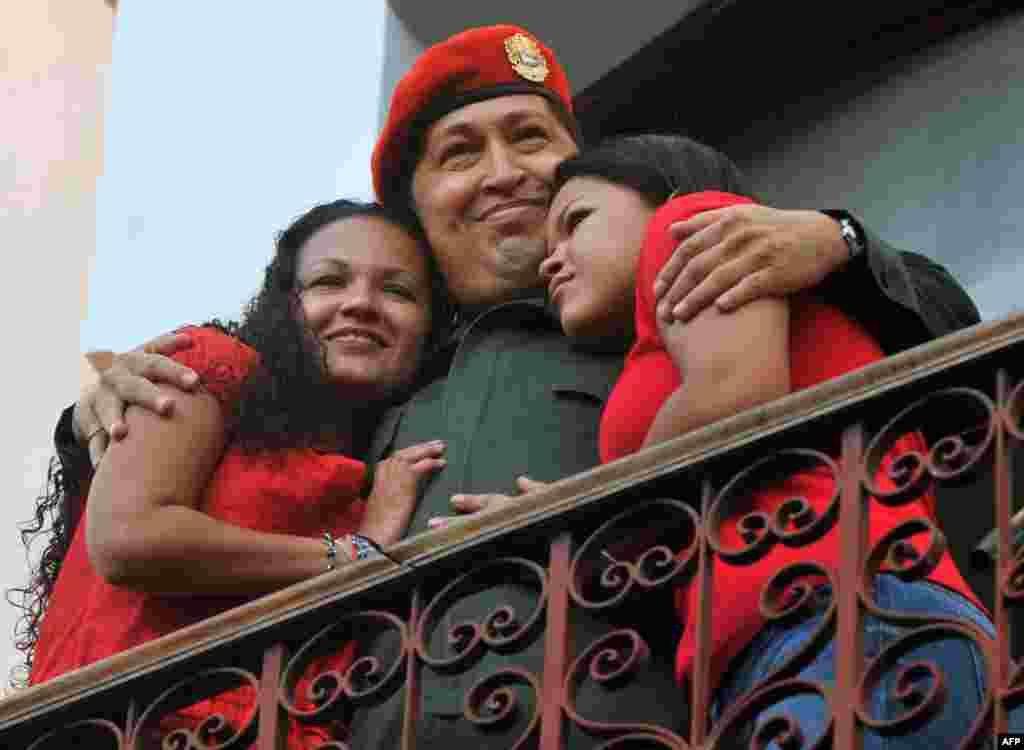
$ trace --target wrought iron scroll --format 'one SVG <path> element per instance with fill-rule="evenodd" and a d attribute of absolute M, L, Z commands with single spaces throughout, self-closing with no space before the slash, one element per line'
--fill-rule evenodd
<path fill-rule="evenodd" d="M 462 720 L 485 736 L 516 722 L 508 747 L 572 750 L 571 737 L 586 735 L 589 748 L 699 750 L 734 748 L 859 748 L 865 735 L 907 736 L 929 726 L 949 703 L 955 687 L 937 663 L 913 655 L 921 646 L 948 641 L 965 642 L 979 653 L 990 681 L 978 717 L 955 741 L 960 750 L 986 746 L 994 732 L 1007 730 L 1011 710 L 1024 708 L 1024 666 L 1010 659 L 1011 609 L 1024 603 L 1024 552 L 1014 553 L 1011 522 L 1012 456 L 1024 440 L 1024 383 L 1000 370 L 993 396 L 976 388 L 948 387 L 915 399 L 867 436 L 863 422 L 845 426 L 842 451 L 794 446 L 776 450 L 722 476 L 721 468 L 687 467 L 677 486 L 701 488 L 701 496 L 662 497 L 666 483 L 659 483 L 659 496 L 614 508 L 584 536 L 558 527 L 548 543 L 548 560 L 501 556 L 472 566 L 433 592 L 421 580 L 396 599 L 394 610 L 346 610 L 308 639 L 266 650 L 262 673 L 226 666 L 202 671 L 161 690 L 150 690 L 134 721 L 129 713 L 76 718 L 60 728 L 44 727 L 24 747 L 40 750 L 78 745 L 101 749 L 221 750 L 285 748 L 295 726 L 319 728 L 322 750 L 353 750 L 347 728 L 354 713 L 380 705 L 404 689 L 404 748 L 416 748 L 422 669 L 450 675 L 469 671 L 484 652 L 514 653 L 543 633 L 545 647 L 543 672 L 510 667 L 494 670 L 466 690 Z M 657 596 L 697 589 L 700 606 L 684 610 L 695 639 L 695 664 L 708 666 L 714 625 L 729 614 L 715 610 L 712 594 L 723 573 L 761 562 L 778 550 L 790 556 L 760 589 L 759 613 L 766 626 L 788 626 L 816 617 L 804 640 L 742 696 L 722 706 L 704 668 L 677 689 L 694 713 L 688 731 L 678 731 L 639 719 L 632 721 L 587 714 L 576 700 L 584 686 L 620 687 L 649 668 L 658 643 L 648 643 L 641 627 L 615 627 L 589 642 L 572 641 L 573 618 L 585 615 L 616 621 Z M 993 634 L 966 619 L 888 609 L 877 601 L 874 582 L 883 574 L 918 583 L 933 574 L 948 549 L 944 530 L 926 513 L 900 523 L 872 542 L 867 532 L 872 514 L 922 501 L 939 485 L 972 482 L 991 464 L 999 540 Z M 446 623 L 460 600 L 500 581 L 521 584 L 537 594 L 529 607 L 500 604 L 479 616 Z M 811 472 L 834 487 L 829 498 L 783 497 L 768 511 L 754 503 L 759 491 L 799 472 Z M 900 628 L 900 634 L 868 660 L 859 636 L 866 617 Z M 794 697 L 820 703 L 825 727 L 814 733 L 786 711 Z M 835 654 L 835 681 L 827 685 L 800 677 L 805 667 L 831 647 Z M 891 457 L 903 436 L 929 426 L 943 431 L 930 445 Z M 397 644 L 392 659 L 376 657 L 359 645 L 384 633 Z M 812 557 L 813 549 L 830 534 L 839 536 L 839 558 L 823 562 Z M 233 709 L 198 715 L 187 708 L 219 695 L 213 706 L 234 695 Z M 872 704 L 882 693 L 896 715 L 876 716 Z M 524 717 L 522 707 L 527 692 L 537 709 Z M 793 563 L 792 555 L 805 551 L 807 558 Z"/>

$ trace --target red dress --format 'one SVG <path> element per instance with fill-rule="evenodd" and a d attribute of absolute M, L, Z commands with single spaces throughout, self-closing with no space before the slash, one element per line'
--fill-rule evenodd
<path fill-rule="evenodd" d="M 601 462 L 612 461 L 639 449 L 660 407 L 681 383 L 680 375 L 658 332 L 653 291 L 654 279 L 677 245 L 667 231 L 669 225 L 705 211 L 753 201 L 727 193 L 705 192 L 678 197 L 659 209 L 649 223 L 636 274 L 636 341 L 627 356 L 625 366 L 603 412 L 599 439 Z M 838 529 L 834 529 L 813 544 L 792 548 L 776 544 L 768 554 L 752 565 L 732 565 L 714 557 L 713 574 L 715 603 L 711 650 L 711 678 L 714 688 L 727 665 L 765 624 L 758 609 L 761 590 L 776 571 L 798 561 L 818 561 L 833 570 L 838 559 Z M 797 295 L 790 300 L 789 365 L 793 392 L 860 368 L 885 356 L 877 344 L 861 326 L 835 308 L 806 295 Z M 749 510 L 771 512 L 788 498 L 805 497 L 820 516 L 835 490 L 832 475 L 824 468 L 798 472 L 758 492 Z M 872 544 L 902 522 L 923 516 L 935 520 L 934 497 L 929 493 L 919 501 L 895 507 L 871 503 L 869 536 Z M 689 670 L 694 655 L 696 618 L 686 616 L 698 606 L 696 586 L 687 586 L 676 593 L 676 605 L 685 627 L 677 653 L 677 676 L 682 677 Z M 981 607 L 947 552 L 928 579 L 960 593 Z M 884 471 L 893 456 L 912 450 L 922 451 L 926 448 L 920 435 L 910 434 L 900 437 L 875 480 L 882 490 L 894 488 Z M 734 516 L 723 522 L 719 538 L 726 549 L 744 548 Z"/>
<path fill-rule="evenodd" d="M 47 607 L 34 656 L 30 684 L 37 684 L 164 635 L 247 602 L 253 597 L 173 596 L 152 595 L 110 585 L 96 573 L 89 562 L 84 522 L 78 524 Z M 336 536 L 357 530 L 366 506 L 359 494 L 367 472 L 363 462 L 344 456 L 304 448 L 250 456 L 229 444 L 209 483 L 198 509 L 221 521 L 264 532 L 319 537 L 326 529 Z M 199 373 L 203 387 L 228 409 L 236 397 L 238 387 L 257 358 L 254 351 L 237 340 L 213 329 L 188 327 L 193 346 L 173 357 Z M 255 697 L 247 687 L 188 708 L 181 715 L 202 718 L 218 710 L 241 722 L 255 705 Z M 289 747 L 312 746 L 327 739 L 317 730 L 306 730 L 307 739 L 302 741 L 303 730 L 296 727 L 290 738 Z M 344 668 L 351 659 L 350 648 L 338 659 L 331 659 L 331 668 Z"/>

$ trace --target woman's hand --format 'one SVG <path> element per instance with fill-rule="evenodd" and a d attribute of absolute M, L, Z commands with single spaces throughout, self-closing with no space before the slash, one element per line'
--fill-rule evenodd
<path fill-rule="evenodd" d="M 99 376 L 98 381 L 84 388 L 73 410 L 72 429 L 78 442 L 89 449 L 91 462 L 95 468 L 108 446 L 109 440 L 120 440 L 128 433 L 128 427 L 123 415 L 128 406 L 135 405 L 162 416 L 170 416 L 174 406 L 173 398 L 155 384 L 164 383 L 190 391 L 198 384 L 198 377 L 194 371 L 170 359 L 170 355 L 193 346 L 188 334 L 172 334 L 160 336 L 132 351 L 114 355 L 110 362 L 101 362 L 99 357 L 90 357 Z"/>
<path fill-rule="evenodd" d="M 512 496 L 496 493 L 474 494 L 460 494 L 453 496 L 451 502 L 454 509 L 459 513 L 465 515 L 499 507 L 504 504 L 521 498 L 526 495 L 540 491 L 550 486 L 550 483 L 537 481 L 525 476 L 519 476 L 516 481 L 521 494 L 516 496 Z M 443 527 L 458 516 L 446 516 L 444 517 L 435 517 L 428 520 L 428 527 L 433 528 Z"/>
<path fill-rule="evenodd" d="M 403 537 L 417 501 L 420 480 L 443 468 L 447 464 L 442 455 L 446 446 L 441 440 L 415 445 L 399 450 L 376 465 L 373 487 L 359 532 L 382 546 L 394 543 Z"/>

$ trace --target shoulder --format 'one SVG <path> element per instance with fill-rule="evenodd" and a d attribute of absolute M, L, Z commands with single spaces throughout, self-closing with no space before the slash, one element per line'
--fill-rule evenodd
<path fill-rule="evenodd" d="M 690 219 L 703 212 L 755 202 L 749 198 L 731 193 L 709 191 L 682 195 L 672 198 L 657 209 L 648 224 L 641 256 L 641 267 L 657 272 L 668 261 L 678 244 L 668 231 L 672 224 Z"/>
<path fill-rule="evenodd" d="M 200 326 L 188 325 L 175 330 L 189 336 L 193 346 L 171 355 L 174 360 L 192 369 L 197 373 L 204 388 L 221 401 L 236 397 L 238 388 L 258 361 L 258 355 L 256 351 L 238 339 L 211 326 Z"/>

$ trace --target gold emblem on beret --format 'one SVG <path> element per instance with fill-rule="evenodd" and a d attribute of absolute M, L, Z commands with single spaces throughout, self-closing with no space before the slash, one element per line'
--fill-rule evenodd
<path fill-rule="evenodd" d="M 540 83 L 544 81 L 549 74 L 548 64 L 538 44 L 531 38 L 521 33 L 517 33 L 503 40 L 508 60 L 517 74 L 530 81 Z"/>

